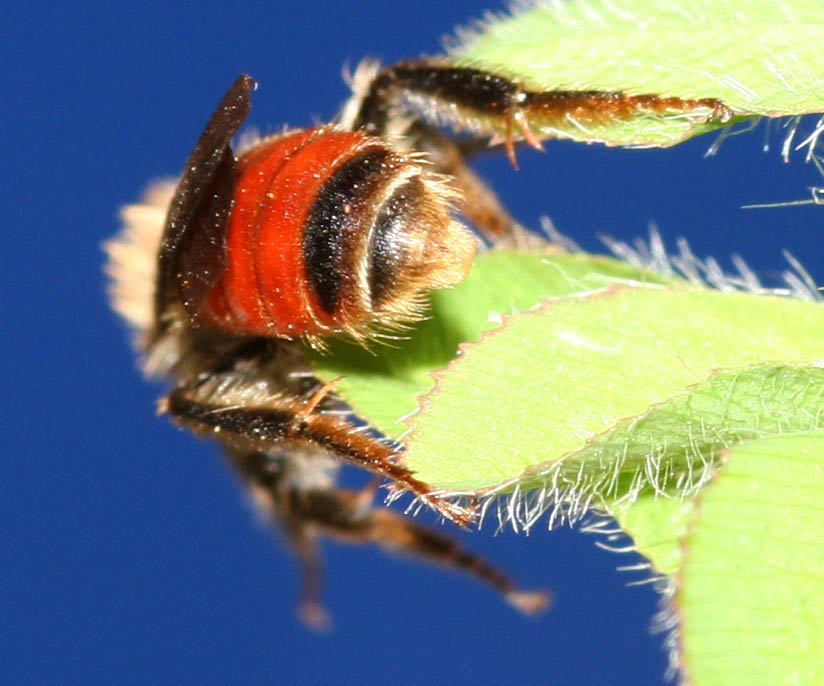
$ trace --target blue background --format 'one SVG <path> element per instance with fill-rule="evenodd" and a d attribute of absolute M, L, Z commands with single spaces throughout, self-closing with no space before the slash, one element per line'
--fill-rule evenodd
<path fill-rule="evenodd" d="M 248 2 L 229 10 L 226 3 L 143 2 L 18 3 L 0 25 L 3 156 L 2 355 L 4 450 L 0 603 L 0 661 L 5 683 L 456 683 L 661 684 L 666 661 L 661 638 L 648 631 L 657 600 L 650 587 L 626 587 L 637 576 L 614 569 L 637 560 L 598 549 L 594 537 L 569 530 L 493 537 L 491 527 L 468 536 L 469 544 L 512 572 L 527 587 L 547 586 L 557 594 L 554 609 L 537 619 L 523 619 L 477 583 L 360 548 L 327 547 L 327 600 L 336 621 L 333 633 L 317 636 L 303 629 L 293 615 L 298 575 L 292 561 L 255 518 L 214 448 L 154 417 L 154 400 L 163 391 L 142 381 L 121 323 L 108 309 L 103 289 L 101 242 L 117 230 L 117 207 L 137 199 L 149 178 L 177 173 L 219 96 L 239 72 L 248 71 L 260 82 L 250 123 L 272 131 L 285 122 L 300 127 L 330 118 L 347 95 L 340 68 L 370 54 L 387 62 L 438 50 L 440 35 L 481 12 L 480 0 L 331 3 Z M 543 213 L 586 248 L 596 248 L 598 231 L 624 239 L 645 234 L 652 219 L 669 242 L 686 235 L 698 255 L 739 253 L 763 276 L 785 267 L 779 250 L 790 248 L 820 280 L 823 251 L 819 235 L 820 207 L 742 211 L 742 204 L 803 198 L 820 177 L 798 154 L 786 165 L 778 157 L 779 135 L 764 154 L 762 130 L 728 140 L 716 157 L 702 159 L 712 136 L 666 151 L 628 151 L 550 142 L 544 155 L 524 150 L 519 173 L 493 155 L 480 167 L 522 222 L 534 226 Z"/>

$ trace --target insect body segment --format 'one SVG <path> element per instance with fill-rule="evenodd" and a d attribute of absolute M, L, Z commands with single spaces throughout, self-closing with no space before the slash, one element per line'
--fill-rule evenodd
<path fill-rule="evenodd" d="M 239 334 L 267 336 L 320 336 L 345 331 L 357 337 L 366 336 L 374 325 L 389 326 L 421 316 L 420 292 L 460 282 L 470 266 L 477 242 L 449 213 L 455 193 L 417 159 L 397 151 L 388 143 L 359 131 L 349 132 L 324 127 L 279 136 L 263 142 L 238 159 L 234 203 L 227 229 L 227 269 L 208 295 L 203 307 L 209 321 Z"/>

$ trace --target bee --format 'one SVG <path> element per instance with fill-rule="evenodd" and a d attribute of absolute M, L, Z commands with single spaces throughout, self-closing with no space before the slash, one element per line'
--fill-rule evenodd
<path fill-rule="evenodd" d="M 464 527 L 473 521 L 473 510 L 449 501 L 405 467 L 402 447 L 373 430 L 335 395 L 334 382 L 324 384 L 314 376 L 304 354 L 306 344 L 323 350 L 329 337 L 347 336 L 365 345 L 424 316 L 427 292 L 459 283 L 468 272 L 478 246 L 534 244 L 538 239 L 521 227 L 465 162 L 470 152 L 491 145 L 502 147 L 514 165 L 516 142 L 541 147 L 536 131 L 569 116 L 588 121 L 631 116 L 634 109 L 718 107 L 716 100 L 695 102 L 602 92 L 530 91 L 513 79 L 436 59 L 417 59 L 382 68 L 373 60 L 361 63 L 351 81 L 353 94 L 333 123 L 308 129 L 292 130 L 232 146 L 250 110 L 255 81 L 242 74 L 223 97 L 196 144 L 177 183 L 155 184 L 140 204 L 124 208 L 125 229 L 106 246 L 113 306 L 135 330 L 146 373 L 171 379 L 173 388 L 160 405 L 176 424 L 218 441 L 260 509 L 279 525 L 303 569 L 299 614 L 310 627 L 323 628 L 329 620 L 321 600 L 320 538 L 377 545 L 467 573 L 493 586 L 515 608 L 530 615 L 547 608 L 548 593 L 519 589 L 510 578 L 444 534 L 372 503 L 379 480 L 387 479 L 451 522 Z M 351 464 L 374 474 L 371 484 L 357 492 L 338 485 L 339 464 Z M 443 124 L 472 134 L 462 139 L 442 132 Z"/>
<path fill-rule="evenodd" d="M 335 121 L 323 126 L 285 132 L 232 146 L 250 110 L 255 81 L 243 74 L 233 83 L 204 128 L 177 183 L 159 182 L 150 187 L 141 203 L 123 208 L 124 231 L 106 245 L 113 308 L 132 326 L 147 375 L 168 378 L 174 385 L 159 406 L 176 424 L 218 441 L 258 507 L 279 526 L 302 566 L 299 617 L 312 628 L 323 629 L 330 621 L 321 599 L 320 537 L 355 543 L 372 543 L 475 576 L 498 590 L 511 605 L 529 615 L 547 607 L 547 592 L 519 590 L 510 578 L 451 538 L 408 517 L 372 504 L 378 484 L 385 478 L 462 527 L 472 522 L 473 510 L 448 501 L 404 466 L 401 446 L 365 426 L 335 394 L 333 385 L 315 379 L 303 353 L 305 343 L 322 349 L 328 337 L 347 336 L 364 344 L 423 317 L 427 292 L 462 281 L 480 244 L 529 241 L 528 234 L 509 216 L 495 196 L 465 164 L 461 145 L 406 108 L 407 94 L 428 98 L 430 108 L 458 99 L 491 116 L 510 118 L 526 133 L 517 110 L 508 111 L 487 86 L 494 76 L 417 61 L 382 69 L 371 60 L 360 65 L 352 80 L 353 94 Z M 352 464 L 376 475 L 360 492 L 337 485 L 339 464 Z M 474 232 L 458 219 L 459 214 L 473 224 Z"/>

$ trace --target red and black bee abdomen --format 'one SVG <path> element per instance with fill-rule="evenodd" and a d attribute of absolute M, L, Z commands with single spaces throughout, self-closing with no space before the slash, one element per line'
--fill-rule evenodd
<path fill-rule="evenodd" d="M 474 253 L 474 238 L 448 214 L 453 192 L 416 160 L 393 149 L 386 141 L 358 132 L 347 132 L 321 127 L 266 139 L 240 157 L 226 237 L 226 269 L 205 298 L 201 314 L 214 324 L 238 334 L 269 336 L 319 336 L 344 331 L 362 337 L 373 324 L 389 325 L 416 316 L 418 293 L 459 281 L 465 275 Z"/>

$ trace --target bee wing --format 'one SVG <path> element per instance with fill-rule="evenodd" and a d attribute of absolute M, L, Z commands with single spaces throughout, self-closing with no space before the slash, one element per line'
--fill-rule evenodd
<path fill-rule="evenodd" d="M 169 207 L 159 252 L 155 302 L 155 329 L 163 329 L 163 316 L 170 304 L 181 300 L 189 313 L 192 323 L 196 324 L 202 299 L 224 270 L 226 263 L 226 228 L 232 204 L 232 194 L 236 173 L 236 160 L 230 145 L 231 140 L 250 112 L 251 94 L 256 85 L 251 77 L 244 74 L 235 81 L 221 101 L 205 128 L 187 161 L 186 166 Z"/>

